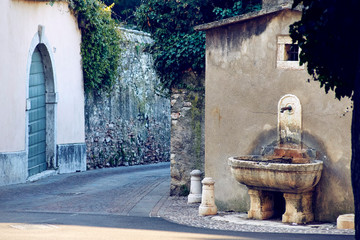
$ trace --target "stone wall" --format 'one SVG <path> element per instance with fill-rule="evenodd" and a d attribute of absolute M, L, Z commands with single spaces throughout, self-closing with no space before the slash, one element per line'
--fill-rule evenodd
<path fill-rule="evenodd" d="M 205 94 L 203 88 L 203 78 L 202 81 L 198 81 L 200 86 L 198 91 L 185 89 L 173 89 L 171 96 L 171 179 L 171 184 L 170 195 L 188 195 L 190 187 L 190 172 L 195 169 L 204 170 L 204 114 Z"/>
<path fill-rule="evenodd" d="M 111 93 L 104 93 L 100 95 L 92 93 L 86 93 L 86 134 L 87 156 L 87 169 L 125 165 L 144 164 L 170 160 L 170 100 L 158 91 L 159 85 L 159 81 L 154 70 L 152 57 L 146 50 L 153 42 L 149 35 L 142 32 L 122 29 L 126 41 L 123 47 L 125 50 L 122 63 L 120 67 L 120 74 L 119 81 L 116 85 Z"/>

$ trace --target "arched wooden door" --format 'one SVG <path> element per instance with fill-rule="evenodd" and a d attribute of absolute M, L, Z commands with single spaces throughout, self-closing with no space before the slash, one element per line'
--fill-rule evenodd
<path fill-rule="evenodd" d="M 29 98 L 31 107 L 29 113 L 28 132 L 29 130 L 28 139 L 28 176 L 31 176 L 41 172 L 47 169 L 46 156 L 46 108 L 45 83 L 44 66 L 42 60 L 41 54 L 37 46 L 32 56 L 30 69 L 29 86 Z"/>

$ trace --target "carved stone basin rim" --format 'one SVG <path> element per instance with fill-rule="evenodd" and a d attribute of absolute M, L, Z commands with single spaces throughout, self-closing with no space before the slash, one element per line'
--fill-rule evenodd
<path fill-rule="evenodd" d="M 242 157 L 230 157 L 228 160 L 228 164 L 230 165 L 232 174 L 238 182 L 247 186 L 248 187 L 262 190 L 283 192 L 292 193 L 298 193 L 310 191 L 314 188 L 321 178 L 321 174 L 323 167 L 323 162 L 319 160 L 311 160 L 311 162 L 305 164 L 281 163 L 266 160 L 266 158 L 262 156 L 252 156 L 247 155 Z"/>

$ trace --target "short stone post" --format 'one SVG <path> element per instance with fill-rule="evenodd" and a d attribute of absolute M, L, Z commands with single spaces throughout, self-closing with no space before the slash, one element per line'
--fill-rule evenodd
<path fill-rule="evenodd" d="M 355 229 L 355 223 L 354 225 L 355 215 L 353 214 L 343 214 L 345 215 L 340 215 L 337 219 L 337 229 Z"/>
<path fill-rule="evenodd" d="M 214 186 L 215 182 L 212 178 L 208 177 L 207 177 L 202 180 L 203 187 L 202 188 L 202 199 L 201 204 L 199 207 L 199 215 L 203 216 L 210 215 L 216 215 L 217 213 L 217 208 L 215 204 L 214 193 Z"/>
<path fill-rule="evenodd" d="M 194 170 L 190 173 L 191 176 L 191 180 L 190 193 L 188 196 L 188 203 L 200 203 L 201 201 L 202 196 L 201 189 L 201 174 L 202 174 L 200 170 Z"/>

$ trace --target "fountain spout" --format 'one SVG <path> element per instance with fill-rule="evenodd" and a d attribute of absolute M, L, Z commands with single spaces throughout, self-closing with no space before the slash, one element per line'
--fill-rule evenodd
<path fill-rule="evenodd" d="M 290 112 L 292 109 L 292 107 L 290 106 L 286 106 L 288 107 L 283 107 L 280 109 L 280 113 L 282 113 L 287 110 Z"/>

